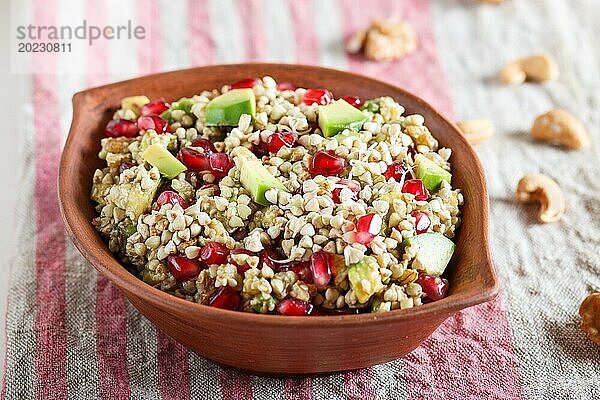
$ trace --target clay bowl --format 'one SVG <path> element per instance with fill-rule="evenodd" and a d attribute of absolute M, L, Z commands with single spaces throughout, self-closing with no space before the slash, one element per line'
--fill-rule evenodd
<path fill-rule="evenodd" d="M 499 289 L 489 250 L 488 231 L 488 199 L 483 171 L 476 155 L 454 125 L 422 99 L 395 86 L 355 74 L 313 66 L 269 64 L 240 64 L 202 67 L 148 76 L 91 89 L 75 94 L 73 119 L 60 164 L 59 191 L 61 209 L 66 229 L 77 247 L 87 260 L 121 290 L 132 304 L 161 330 L 190 349 L 211 360 L 240 369 L 261 374 L 290 375 L 321 373 L 362 368 L 402 357 L 417 347 L 447 318 L 462 309 L 493 299 Z M 272 75 L 277 81 L 289 81 L 303 87 L 327 87 L 338 97 L 345 95 L 359 95 L 362 99 L 390 95 L 405 106 L 408 113 L 420 113 L 442 146 L 453 148 L 453 184 L 463 190 L 465 201 L 462 226 L 459 232 L 456 252 L 446 274 L 451 284 L 449 294 L 445 299 L 412 309 L 394 311 L 384 314 L 370 314 L 318 317 L 290 317 L 244 313 L 218 309 L 186 301 L 149 286 L 128 272 L 113 256 L 90 222 L 94 214 L 89 196 L 93 171 L 102 164 L 97 157 L 104 128 L 122 98 L 129 95 L 144 94 L 151 98 L 174 100 L 250 76 Z"/>

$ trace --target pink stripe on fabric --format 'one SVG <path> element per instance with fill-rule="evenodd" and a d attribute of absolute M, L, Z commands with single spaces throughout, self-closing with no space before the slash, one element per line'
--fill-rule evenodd
<path fill-rule="evenodd" d="M 158 342 L 157 347 L 158 382 L 159 390 L 163 399 L 186 399 L 191 396 L 190 391 L 189 363 L 188 350 L 157 329 Z M 160 9 L 158 0 L 143 1 L 138 0 L 138 11 L 143 8 L 141 20 L 152 21 L 149 25 L 146 39 L 138 45 L 138 70 L 143 73 L 152 73 L 160 71 L 162 67 L 162 32 L 160 22 Z M 167 351 L 171 349 L 174 353 Z"/>
<path fill-rule="evenodd" d="M 366 368 L 364 369 L 349 371 L 344 374 L 344 395 L 347 400 L 372 400 L 377 399 L 373 368 Z"/>
<path fill-rule="evenodd" d="M 56 399 L 67 398 L 67 351 L 65 313 L 65 237 L 60 215 L 57 193 L 57 180 L 62 141 L 61 137 L 58 104 L 58 83 L 56 75 L 56 53 L 33 53 L 33 64 L 42 65 L 47 74 L 35 74 L 33 80 L 33 102 L 35 138 L 35 160 L 36 180 L 34 190 L 36 214 L 36 241 L 35 260 L 37 289 L 36 294 L 36 340 L 35 357 L 36 395 L 37 399 L 46 399 L 50 396 Z M 57 1 L 37 0 L 34 3 L 34 21 L 37 26 L 48 26 L 55 25 L 58 6 Z"/>
<path fill-rule="evenodd" d="M 162 57 L 160 13 L 160 8 L 158 0 L 137 0 L 135 4 L 136 5 L 135 12 L 138 18 L 137 23 L 143 25 L 146 29 L 146 35 L 145 39 L 140 41 L 137 47 L 138 63 L 138 72 L 142 74 L 148 74 L 154 72 L 158 72 L 162 67 Z"/>
<path fill-rule="evenodd" d="M 209 15 L 207 9 L 208 5 L 206 0 L 188 0 L 188 44 L 190 61 L 192 66 L 196 66 L 210 64 L 214 57 L 214 44 L 211 36 Z"/>
<path fill-rule="evenodd" d="M 99 391 L 100 398 L 123 399 L 129 399 L 131 393 L 127 359 L 127 310 L 124 296 L 109 280 L 102 276 L 98 276 L 97 288 L 96 323 Z"/>
<path fill-rule="evenodd" d="M 87 70 L 92 72 L 87 77 L 87 85 L 91 87 L 101 85 L 107 82 L 109 78 L 109 66 L 108 61 L 109 41 L 105 39 L 95 41 L 93 45 L 88 47 L 86 56 Z M 102 26 L 106 25 L 107 17 L 106 2 L 102 0 L 87 0 L 86 16 L 87 22 L 98 26 Z"/>
<path fill-rule="evenodd" d="M 190 57 L 192 65 L 204 65 L 213 62 L 215 53 L 214 42 L 211 36 L 210 26 L 212 22 L 209 17 L 207 0 L 188 0 L 188 45 Z M 223 399 L 252 399 L 252 383 L 250 378 L 236 371 L 223 367 L 219 367 L 219 372 L 221 391 Z M 219 23 L 218 20 L 213 23 Z"/>
<path fill-rule="evenodd" d="M 240 20 L 242 29 L 246 52 L 245 57 L 246 61 L 264 61 L 266 56 L 266 43 L 262 19 L 261 0 L 245 0 L 237 2 L 237 7 L 239 11 Z"/>
<path fill-rule="evenodd" d="M 225 367 L 221 367 L 220 373 L 221 395 L 223 400 L 240 400 L 251 399 L 253 398 L 251 377 L 250 376 L 234 370 Z"/>
<path fill-rule="evenodd" d="M 98 273 L 97 282 L 95 315 L 96 323 L 96 349 L 98 361 L 98 386 L 100 398 L 106 398 L 128 400 L 131 394 L 127 355 L 127 310 L 126 301 L 122 293 L 104 276 Z M 93 87 L 105 83 L 109 78 L 109 72 L 108 57 L 109 49 L 107 40 L 100 40 L 88 48 L 87 62 L 93 72 L 87 79 L 87 85 Z M 101 0 L 88 0 L 86 13 L 88 22 L 98 26 L 105 26 L 107 19 L 106 3 Z"/>
<path fill-rule="evenodd" d="M 523 393 L 506 313 L 502 305 L 503 301 L 499 300 L 466 310 L 449 319 L 419 348 L 404 359 L 407 386 L 411 399 L 430 398 L 453 398 L 458 394 L 465 397 L 486 398 L 498 396 L 508 396 L 502 398 L 523 398 Z M 367 61 L 361 56 L 353 56 L 348 59 L 352 70 L 376 77 L 383 77 L 387 80 L 412 91 L 426 99 L 448 116 L 453 116 L 453 108 L 448 84 L 436 52 L 429 3 L 423 0 L 409 0 L 405 1 L 385 0 L 370 3 L 371 7 L 358 7 L 358 2 L 353 0 L 340 0 L 344 15 L 346 38 L 374 18 L 393 17 L 407 21 L 418 35 L 419 47 L 416 52 L 397 62 L 381 63 Z"/>
<path fill-rule="evenodd" d="M 161 399 L 166 400 L 170 399 L 183 400 L 191 399 L 190 372 L 188 362 L 188 350 L 182 345 L 178 343 L 159 330 L 157 339 L 158 343 L 158 347 L 157 358 L 159 359 L 158 368 L 158 379 L 160 383 L 160 387 Z"/>
<path fill-rule="evenodd" d="M 441 65 L 437 57 L 435 46 L 435 41 L 431 25 L 429 1 L 425 0 L 407 0 L 403 1 L 389 0 L 371 1 L 369 7 L 360 6 L 361 1 L 353 0 L 339 0 L 343 11 L 344 31 L 344 37 L 346 41 L 356 30 L 367 28 L 370 20 L 380 18 L 394 18 L 408 22 L 415 31 L 418 39 L 418 48 L 416 52 L 396 62 L 377 62 L 368 60 L 362 55 L 353 55 L 348 57 L 350 70 L 393 83 L 418 95 L 431 103 L 447 116 L 453 116 L 453 110 L 448 83 Z"/>
<path fill-rule="evenodd" d="M 495 300 L 463 311 L 448 320 L 427 340 L 423 344 L 404 359 L 406 376 L 410 383 L 407 388 L 409 393 L 409 399 L 434 398 L 474 398 L 521 399 L 525 398 L 518 370 L 518 361 L 512 343 L 512 337 L 505 310 L 502 295 Z"/>
<path fill-rule="evenodd" d="M 131 393 L 127 359 L 127 312 L 126 301 L 122 293 L 105 277 L 98 273 L 97 282 L 95 315 L 96 323 L 96 349 L 98 360 L 98 386 L 100 398 L 107 398 L 123 400 L 129 399 Z M 90 86 L 97 86 L 106 82 L 109 78 L 108 52 L 109 50 L 107 40 L 100 40 L 88 48 L 87 60 L 88 66 L 93 65 L 93 73 L 88 76 L 86 84 Z M 89 22 L 98 26 L 104 26 L 107 19 L 106 3 L 100 0 L 88 0 L 86 14 Z"/>
<path fill-rule="evenodd" d="M 308 0 L 289 0 L 288 3 L 292 20 L 292 27 L 296 44 L 297 53 L 296 58 L 297 62 L 301 64 L 318 64 L 319 60 L 319 49 L 318 40 L 315 29 L 315 22 L 312 6 L 312 1 Z"/>
<path fill-rule="evenodd" d="M 286 379 L 284 382 L 284 395 L 283 393 L 284 400 L 311 400 L 313 397 L 312 389 L 313 389 L 313 378 L 302 378 L 300 379 Z"/>
<path fill-rule="evenodd" d="M 319 50 L 318 38 L 315 31 L 312 4 L 309 0 L 289 0 L 287 3 L 292 21 L 291 28 L 293 32 L 296 45 L 296 59 L 298 63 L 305 64 L 317 64 L 319 60 Z M 283 396 L 285 400 L 309 400 L 313 398 L 313 378 L 307 378 L 297 379 L 289 378 L 284 380 L 284 391 Z"/>

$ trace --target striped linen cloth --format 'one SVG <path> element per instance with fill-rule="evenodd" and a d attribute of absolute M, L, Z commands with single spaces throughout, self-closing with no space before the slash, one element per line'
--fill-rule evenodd
<path fill-rule="evenodd" d="M 2 399 L 524 399 L 600 399 L 600 350 L 578 328 L 577 306 L 590 291 L 600 289 L 600 169 L 598 148 L 576 154 L 529 141 L 527 132 L 534 116 L 557 105 L 575 111 L 590 129 L 597 147 L 600 122 L 600 5 L 595 0 L 509 0 L 501 6 L 483 5 L 474 0 L 191 0 L 187 1 L 147 0 L 26 0 L 12 3 L 31 15 L 36 25 L 56 25 L 63 21 L 87 19 L 90 24 L 105 25 L 117 16 L 134 15 L 147 23 L 148 39 L 131 51 L 129 43 L 100 41 L 89 47 L 78 62 L 99 73 L 76 74 L 55 54 L 36 54 L 33 61 L 55 73 L 28 76 L 32 101 L 20 110 L 28 116 L 22 135 L 27 139 L 18 235 L 20 244 L 12 270 L 6 326 L 7 340 Z M 58 209 L 56 181 L 59 158 L 70 120 L 72 94 L 77 90 L 137 75 L 191 66 L 244 61 L 275 61 L 323 65 L 354 71 L 391 82 L 423 96 L 451 118 L 492 117 L 499 133 L 477 149 L 486 169 L 490 191 L 493 253 L 503 292 L 495 301 L 465 310 L 446 321 L 423 345 L 401 360 L 357 371 L 299 379 L 280 379 L 249 376 L 212 363 L 177 344 L 142 317 L 107 280 L 97 274 L 65 236 Z M 376 17 L 395 17 L 408 21 L 418 34 L 419 48 L 415 54 L 395 63 L 375 63 L 344 54 L 343 39 Z M 562 222 L 545 226 L 534 223 L 535 208 L 518 205 L 512 199 L 517 179 L 529 172 L 544 172 L 560 182 L 568 199 L 568 211 Z M 558 60 L 562 72 L 560 80 L 545 85 L 501 86 L 495 78 L 502 63 L 515 56 L 549 50 Z"/>

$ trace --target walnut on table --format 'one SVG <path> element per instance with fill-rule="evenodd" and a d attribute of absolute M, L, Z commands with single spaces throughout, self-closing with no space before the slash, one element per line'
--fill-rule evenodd
<path fill-rule="evenodd" d="M 417 42 L 416 35 L 412 28 L 405 23 L 394 21 L 390 19 L 373 20 L 370 26 L 367 30 L 360 30 L 356 32 L 346 44 L 346 48 L 347 52 L 354 54 L 364 50 L 365 57 L 377 61 L 387 61 L 396 60 L 414 52 L 417 47 Z"/>
<path fill-rule="evenodd" d="M 582 317 L 581 328 L 589 337 L 593 341 L 600 346 L 600 293 L 596 292 L 589 295 L 583 302 L 580 307 L 579 312 L 580 316 Z"/>

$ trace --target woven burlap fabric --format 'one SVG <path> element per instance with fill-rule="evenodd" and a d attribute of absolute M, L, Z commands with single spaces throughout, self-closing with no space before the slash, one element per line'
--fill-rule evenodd
<path fill-rule="evenodd" d="M 491 246 L 503 293 L 497 301 L 460 313 L 446 322 L 424 345 L 402 360 L 361 371 L 297 380 L 252 377 L 222 368 L 182 348 L 157 330 L 95 272 L 65 237 L 55 203 L 57 157 L 48 156 L 47 148 L 58 154 L 70 120 L 70 95 L 85 87 L 128 77 L 119 72 L 118 63 L 110 62 L 105 77 L 68 74 L 30 77 L 31 102 L 20 109 L 29 121 L 21 133 L 27 140 L 19 212 L 19 245 L 12 271 L 7 326 L 7 359 L 3 394 L 6 399 L 59 398 L 238 398 L 393 399 L 416 398 L 592 399 L 600 397 L 600 351 L 579 329 L 578 305 L 589 292 L 600 289 L 600 170 L 598 146 L 600 142 L 600 4 L 592 0 L 508 0 L 498 7 L 465 0 L 396 0 L 360 1 L 233 1 L 211 0 L 195 2 L 147 1 L 158 22 L 156 36 L 162 50 L 153 55 L 138 49 L 139 74 L 196 64 L 259 60 L 313 63 L 348 69 L 387 80 L 420 94 L 452 118 L 490 117 L 496 123 L 496 137 L 475 147 L 486 170 L 491 206 Z M 417 29 L 420 51 L 399 63 L 377 64 L 343 54 L 343 38 L 354 29 L 366 26 L 371 17 L 392 15 L 406 20 Z M 584 122 L 592 135 L 593 149 L 574 153 L 530 140 L 528 131 L 535 116 L 556 106 L 570 110 Z M 516 204 L 513 191 L 521 175 L 540 172 L 557 180 L 566 194 L 568 209 L 562 221 L 544 226 L 536 222 L 536 206 Z M 497 82 L 498 71 L 506 60 L 536 52 L 550 52 L 557 60 L 562 74 L 556 82 L 508 87 Z M 48 15 L 62 18 L 76 12 L 92 15 L 101 4 L 89 0 L 87 9 L 73 8 L 64 0 L 45 10 Z M 108 2 L 107 14 L 134 11 L 142 2 Z M 108 48 L 110 59 L 130 59 L 131 54 L 112 54 Z M 23 3 L 21 7 L 43 7 L 42 2 Z M 43 112 L 53 126 L 36 119 Z"/>

